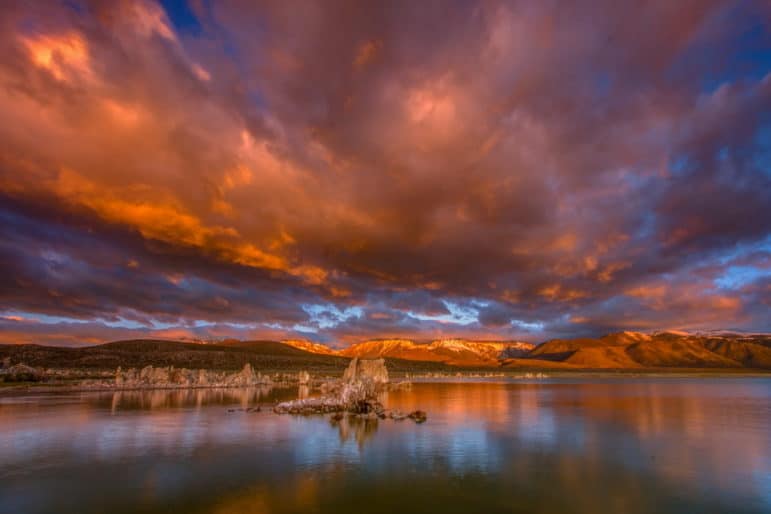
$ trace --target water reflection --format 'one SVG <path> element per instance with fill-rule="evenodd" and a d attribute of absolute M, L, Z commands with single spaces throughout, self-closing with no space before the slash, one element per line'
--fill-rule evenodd
<path fill-rule="evenodd" d="M 93 405 L 102 406 L 107 397 L 111 399 L 111 410 L 113 414 L 121 410 L 156 410 L 160 409 L 193 407 L 197 409 L 212 405 L 236 405 L 243 409 L 265 404 L 270 404 L 290 398 L 296 395 L 297 387 L 287 387 L 277 388 L 269 385 L 246 388 L 210 388 L 163 390 L 132 390 L 101 393 L 95 396 L 85 396 L 86 401 Z M 308 394 L 306 386 L 300 386 L 300 394 Z"/>
<path fill-rule="evenodd" d="M 583 382 L 485 383 L 415 384 L 411 391 L 393 391 L 383 400 L 391 409 L 429 411 L 427 424 L 343 417 L 338 423 L 323 417 L 295 417 L 237 410 L 309 394 L 298 389 L 186 390 L 75 394 L 0 399 L 0 512 L 285 512 L 499 511 L 552 512 L 770 512 L 771 504 L 771 379 L 632 379 Z"/>
<path fill-rule="evenodd" d="M 373 437 L 377 431 L 380 421 L 379 419 L 363 419 L 357 416 L 344 415 L 340 420 L 334 417 L 330 418 L 330 424 L 338 430 L 340 441 L 344 443 L 352 439 L 356 442 L 359 448 L 363 447 L 365 443 Z"/>

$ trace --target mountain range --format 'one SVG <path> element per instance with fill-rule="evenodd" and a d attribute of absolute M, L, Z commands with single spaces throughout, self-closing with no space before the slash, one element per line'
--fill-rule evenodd
<path fill-rule="evenodd" d="M 417 342 L 410 339 L 374 339 L 356 343 L 346 348 L 337 350 L 322 344 L 301 340 L 286 340 L 282 342 L 293 347 L 317 354 L 365 358 L 393 358 L 414 361 L 437 362 L 452 366 L 479 367 L 497 366 L 507 359 L 524 357 L 535 348 L 535 344 L 518 341 L 482 341 L 462 339 L 440 339 L 428 342 Z"/>
<path fill-rule="evenodd" d="M 519 341 L 477 341 L 462 339 L 442 339 L 422 343 L 407 339 L 390 339 L 370 340 L 354 344 L 342 350 L 331 350 L 326 346 L 313 343 L 301 347 L 294 342 L 288 344 L 313 352 L 320 346 L 323 354 L 365 358 L 389 357 L 407 360 L 438 362 L 451 366 L 480 367 L 586 369 L 700 368 L 740 368 L 771 369 L 771 335 L 765 334 L 750 335 L 729 333 L 704 335 L 673 332 L 643 333 L 626 331 L 595 338 L 555 339 L 537 345 Z"/>
<path fill-rule="evenodd" d="M 409 360 L 430 361 L 441 362 L 449 365 L 464 366 L 495 366 L 505 359 L 523 357 L 535 348 L 535 344 L 517 341 L 476 341 L 461 339 L 440 339 L 425 343 L 419 343 L 406 339 L 384 339 L 366 341 L 358 343 L 340 351 L 339 354 L 348 357 L 372 358 L 381 357 L 391 357 Z"/>
<path fill-rule="evenodd" d="M 515 369 L 607 370 L 684 369 L 742 369 L 771 370 L 771 335 L 716 334 L 698 335 L 669 332 L 650 333 L 620 332 L 597 338 L 556 339 L 536 345 L 519 341 L 478 341 L 463 339 L 440 339 L 420 342 L 409 339 L 384 339 L 363 341 L 343 349 L 334 349 L 322 344 L 302 340 L 270 341 L 249 341 L 227 340 L 212 344 L 156 340 L 130 340 L 76 348 L 52 347 L 37 345 L 0 345 L 0 364 L 23 363 L 33 366 L 56 368 L 114 369 L 118 367 L 169 366 L 193 368 L 238 369 L 248 362 L 258 369 L 331 371 L 344 369 L 350 358 L 386 358 L 390 370 L 399 371 L 449 371 L 460 368 Z"/>

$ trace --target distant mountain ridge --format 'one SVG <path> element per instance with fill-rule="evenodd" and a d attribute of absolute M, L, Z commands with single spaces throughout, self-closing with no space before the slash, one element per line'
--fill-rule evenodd
<path fill-rule="evenodd" d="M 420 342 L 404 338 L 393 338 L 391 339 L 377 339 L 362 341 L 340 350 L 333 349 L 325 345 L 304 340 L 284 340 L 284 344 L 313 353 L 346 357 L 373 358 L 386 357 L 416 361 L 438 362 L 456 366 L 496 366 L 506 359 L 522 357 L 526 356 L 537 345 L 520 341 L 497 341 L 471 340 L 456 338 L 439 339 L 428 342 Z"/>
<path fill-rule="evenodd" d="M 282 340 L 281 343 L 305 351 L 312 353 L 326 355 L 338 355 L 340 352 L 326 345 L 305 340 Z"/>
<path fill-rule="evenodd" d="M 623 331 L 595 338 L 553 339 L 537 345 L 519 341 L 479 341 L 455 338 L 439 339 L 428 342 L 418 342 L 406 338 L 376 339 L 360 342 L 340 350 L 333 350 L 324 345 L 302 341 L 293 341 L 292 345 L 310 352 L 349 357 L 371 358 L 388 357 L 414 361 L 436 362 L 452 366 L 482 367 L 585 369 L 615 369 L 684 368 L 721 369 L 738 368 L 771 369 L 771 335 L 716 332 L 701 334 L 667 331 L 649 333 Z"/>
<path fill-rule="evenodd" d="M 440 362 L 451 365 L 462 366 L 495 365 L 506 359 L 519 357 L 523 357 L 535 348 L 535 344 L 518 341 L 479 341 L 453 338 L 435 340 L 428 343 L 420 343 L 407 339 L 394 339 L 372 340 L 357 343 L 340 351 L 339 355 L 350 357 L 370 358 L 389 357 L 413 360 Z"/>

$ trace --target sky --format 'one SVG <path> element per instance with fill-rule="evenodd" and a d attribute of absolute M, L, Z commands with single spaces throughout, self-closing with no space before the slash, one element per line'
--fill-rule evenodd
<path fill-rule="evenodd" d="M 168 1 L 143 0 L 35 2 L 10 0 L 0 3 L 0 325 L 0 343 L 79 345 L 136 337 L 202 339 L 308 339 L 336 346 L 382 337 L 544 340 L 561 337 L 596 336 L 619 330 L 771 331 L 771 5 L 766 1 L 663 0 L 574 2 L 532 1 Z"/>

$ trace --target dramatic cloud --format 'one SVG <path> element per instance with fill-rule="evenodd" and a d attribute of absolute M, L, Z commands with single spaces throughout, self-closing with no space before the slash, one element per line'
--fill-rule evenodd
<path fill-rule="evenodd" d="M 553 3 L 549 2 L 302 2 L 181 2 L 129 1 L 3 2 L 0 16 L 0 341 L 81 344 L 142 335 L 200 338 L 309 338 L 336 344 L 371 337 L 404 336 L 427 338 L 445 335 L 536 340 L 628 329 L 771 330 L 771 39 L 768 2 L 682 1 Z"/>

